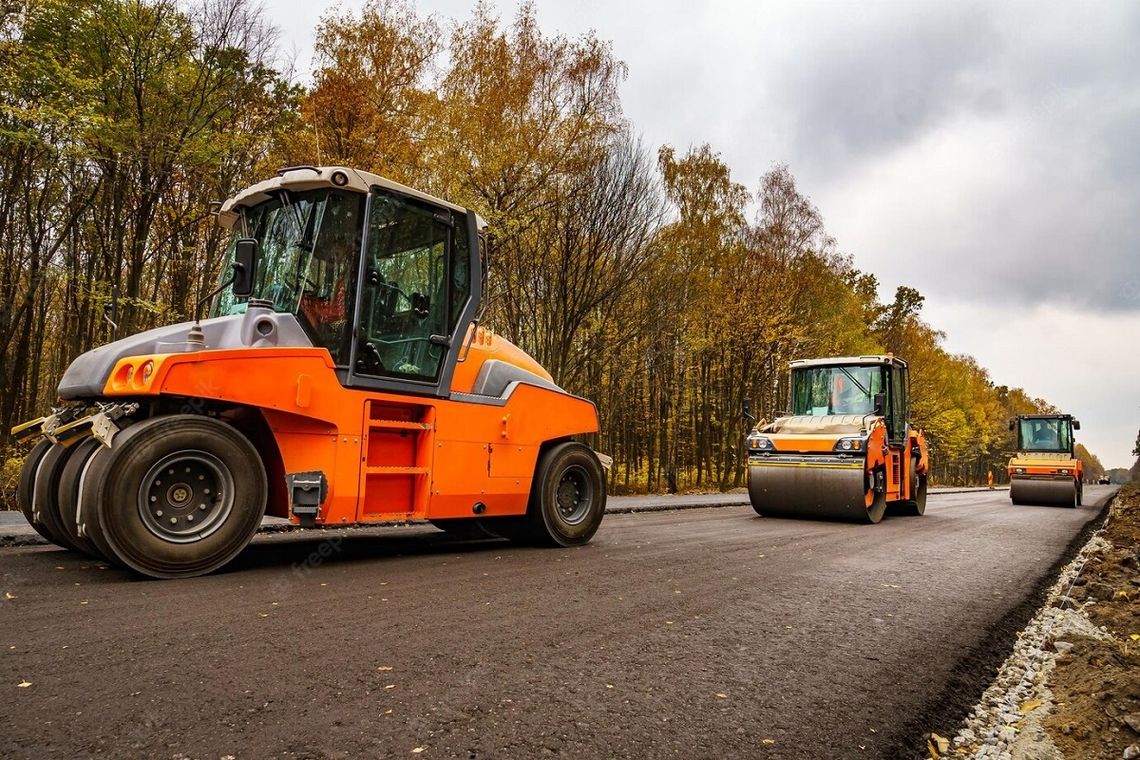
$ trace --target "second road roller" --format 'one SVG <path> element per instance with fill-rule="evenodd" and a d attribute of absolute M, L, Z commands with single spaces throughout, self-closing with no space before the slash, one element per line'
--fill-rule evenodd
<path fill-rule="evenodd" d="M 790 413 L 758 425 L 747 438 L 750 501 L 759 515 L 839 519 L 878 523 L 891 505 L 893 513 L 922 515 L 926 507 L 929 453 L 923 432 L 908 423 L 908 364 L 903 360 L 890 354 L 796 360 L 790 363 Z"/>
<path fill-rule="evenodd" d="M 1075 456 L 1073 431 L 1081 429 L 1079 421 L 1066 414 L 1044 414 L 1040 415 L 1023 415 L 1010 422 L 1010 429 L 1017 431 L 1017 453 L 1008 463 L 1008 473 L 1010 480 L 1010 498 L 1014 505 L 1031 504 L 1075 507 L 1082 505 L 1084 480 L 1083 463 Z"/>

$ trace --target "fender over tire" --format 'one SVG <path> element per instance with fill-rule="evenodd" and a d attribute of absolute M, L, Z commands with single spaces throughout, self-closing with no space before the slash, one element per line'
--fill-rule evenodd
<path fill-rule="evenodd" d="M 95 438 L 90 436 L 72 447 L 63 466 L 59 479 L 56 503 L 60 523 L 68 538 L 77 550 L 96 558 L 105 559 L 96 545 L 80 530 L 81 519 L 79 512 L 80 487 L 84 473 L 90 461 L 103 445 Z"/>

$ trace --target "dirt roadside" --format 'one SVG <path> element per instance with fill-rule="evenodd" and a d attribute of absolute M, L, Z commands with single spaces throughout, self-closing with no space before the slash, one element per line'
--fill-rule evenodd
<path fill-rule="evenodd" d="M 1134 484 L 1122 487 L 1101 535 L 1107 544 L 1092 554 L 1071 591 L 1072 602 L 1084 604 L 1083 611 L 1095 625 L 1104 627 L 1113 636 L 1102 640 L 1078 635 L 1053 643 L 1060 654 L 1048 684 L 1056 704 L 1044 722 L 1045 730 L 1065 758 L 1087 760 L 1140 758 L 1140 486 Z"/>

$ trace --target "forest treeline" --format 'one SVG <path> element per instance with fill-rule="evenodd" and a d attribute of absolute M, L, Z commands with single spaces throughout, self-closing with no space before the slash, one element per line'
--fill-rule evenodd
<path fill-rule="evenodd" d="M 826 230 L 822 216 L 784 165 L 741 183 L 713 146 L 647 146 L 623 112 L 618 92 L 627 69 L 609 43 L 591 34 L 571 38 L 543 32 L 530 5 L 506 22 L 482 2 L 464 20 L 435 19 L 402 0 L 373 0 L 360 13 L 331 12 L 319 24 L 312 72 L 284 72 L 272 22 L 252 0 L 6 0 L 0 4 L 0 432 L 50 406 L 59 376 L 74 356 L 112 338 L 105 310 L 114 302 L 118 335 L 191 318 L 196 302 L 217 283 L 225 240 L 210 216 L 211 204 L 289 164 L 344 164 L 370 170 L 478 210 L 496 232 L 488 324 L 535 356 L 566 389 L 597 401 L 603 424 L 597 447 L 615 456 L 614 490 L 723 489 L 743 484 L 741 401 L 769 418 L 784 406 L 789 359 L 889 351 L 911 362 L 913 420 L 927 431 L 938 483 L 979 482 L 991 467 L 1000 481 L 1012 446 L 1008 417 L 1051 408 L 1020 389 L 997 386 L 972 358 L 946 352 L 940 331 L 923 321 L 921 293 L 901 286 L 890 303 L 879 302 L 876 276 L 858 270 Z M 1083 452 L 1095 473 L 1100 462 Z"/>

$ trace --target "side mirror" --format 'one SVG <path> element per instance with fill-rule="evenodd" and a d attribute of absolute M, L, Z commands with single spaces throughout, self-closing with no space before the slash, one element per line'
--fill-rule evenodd
<path fill-rule="evenodd" d="M 1008 430 L 1012 432 L 1013 431 L 1015 430 L 1016 424 L 1016 420 L 1011 419 L 1008 423 Z"/>
<path fill-rule="evenodd" d="M 886 395 L 883 391 L 874 395 L 874 414 L 881 415 L 885 414 L 886 402 Z"/>
<path fill-rule="evenodd" d="M 744 399 L 742 402 L 742 416 L 744 420 L 751 423 L 755 423 L 755 418 L 751 412 L 751 404 L 749 399 Z"/>
<path fill-rule="evenodd" d="M 1074 419 L 1072 422 L 1073 429 L 1076 430 L 1080 430 L 1080 423 L 1078 420 Z"/>
<path fill-rule="evenodd" d="M 256 239 L 244 238 L 236 241 L 234 261 L 232 265 L 233 269 L 232 291 L 235 296 L 241 298 L 247 298 L 253 295 L 255 278 L 256 278 L 258 255 L 258 243 Z"/>

